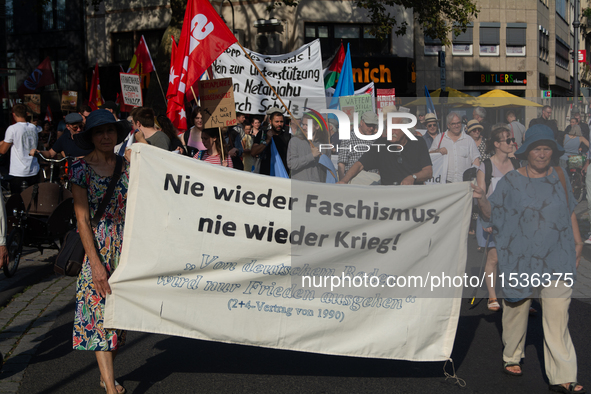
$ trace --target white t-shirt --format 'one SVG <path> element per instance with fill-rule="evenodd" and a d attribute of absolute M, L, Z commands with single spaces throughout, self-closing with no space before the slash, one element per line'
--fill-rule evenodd
<path fill-rule="evenodd" d="M 434 140 L 430 149 L 431 150 L 445 147 L 447 149 L 448 159 L 448 163 L 447 182 L 463 182 L 463 172 L 472 167 L 475 160 L 481 157 L 473 138 L 462 132 L 458 140 L 454 141 L 450 138 L 448 136 L 449 131 L 447 131 L 441 136 L 437 136 Z"/>
<path fill-rule="evenodd" d="M 4 141 L 7 143 L 12 143 L 11 152 L 9 175 L 19 177 L 27 177 L 37 175 L 39 171 L 39 165 L 37 159 L 29 155 L 30 149 L 37 148 L 38 140 L 38 134 L 35 125 L 24 122 L 19 122 L 8 127 L 6 131 Z"/>

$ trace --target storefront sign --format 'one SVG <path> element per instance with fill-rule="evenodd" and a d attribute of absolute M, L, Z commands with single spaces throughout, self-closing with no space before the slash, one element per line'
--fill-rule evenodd
<path fill-rule="evenodd" d="M 464 86 L 485 86 L 514 85 L 523 86 L 527 84 L 527 72 L 464 72 Z"/>

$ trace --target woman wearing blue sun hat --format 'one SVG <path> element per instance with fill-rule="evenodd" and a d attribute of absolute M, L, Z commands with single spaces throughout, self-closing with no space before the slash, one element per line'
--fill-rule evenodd
<path fill-rule="evenodd" d="M 525 166 L 508 173 L 499 181 L 493 194 L 487 199 L 483 190 L 474 185 L 474 195 L 478 200 L 483 216 L 493 228 L 498 255 L 499 280 L 505 296 L 502 320 L 503 332 L 503 372 L 515 376 L 522 376 L 521 359 L 525 356 L 524 350 L 531 297 L 538 296 L 542 305 L 543 317 L 545 370 L 549 380 L 551 391 L 566 393 L 585 393 L 583 386 L 577 383 L 577 363 L 575 351 L 568 329 L 570 300 L 583 245 L 574 210 L 576 205 L 566 173 L 561 167 L 551 167 L 551 162 L 564 153 L 563 147 L 556 142 L 552 130 L 544 125 L 534 125 L 527 130 L 524 143 L 515 153 L 516 158 L 528 161 Z"/>

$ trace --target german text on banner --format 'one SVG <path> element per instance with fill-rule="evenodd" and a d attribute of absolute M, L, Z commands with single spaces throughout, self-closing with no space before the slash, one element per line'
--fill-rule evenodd
<path fill-rule="evenodd" d="M 121 262 L 109 282 L 114 293 L 106 298 L 105 327 L 116 328 L 232 343 L 336 355 L 440 362 L 450 357 L 458 321 L 463 287 L 446 287 L 432 280 L 436 275 L 463 276 L 465 267 L 472 196 L 468 183 L 428 186 L 364 186 L 309 183 L 259 175 L 212 165 L 141 144 L 132 147 L 131 175 Z M 346 277 L 352 278 L 352 285 L 346 283 Z"/>
<path fill-rule="evenodd" d="M 305 106 L 319 110 L 326 108 L 326 104 L 320 45 L 320 41 L 316 40 L 287 54 L 277 55 L 265 55 L 254 52 L 248 50 L 249 55 L 278 94 L 283 100 L 295 117 L 302 117 Z M 282 107 L 280 102 L 254 66 L 237 44 L 233 44 L 213 62 L 214 78 L 233 78 L 234 86 L 234 96 L 236 104 L 236 111 L 251 114 L 265 114 L 266 110 L 274 106 Z"/>

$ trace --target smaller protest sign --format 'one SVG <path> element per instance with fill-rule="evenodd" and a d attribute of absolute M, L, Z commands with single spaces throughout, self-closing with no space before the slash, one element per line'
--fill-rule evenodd
<path fill-rule="evenodd" d="M 199 81 L 199 93 L 204 125 L 205 128 L 220 127 L 227 127 L 237 125 L 232 77 L 212 80 Z"/>
<path fill-rule="evenodd" d="M 395 99 L 395 89 L 393 88 L 391 89 L 377 89 L 377 104 L 378 110 L 388 106 L 391 106 L 396 104 Z"/>
<path fill-rule="evenodd" d="M 24 103 L 29 109 L 33 114 L 38 115 L 40 114 L 40 95 L 38 94 L 25 94 L 24 97 Z"/>
<path fill-rule="evenodd" d="M 72 91 L 64 90 L 62 91 L 61 106 L 61 110 L 67 112 L 72 112 L 76 111 L 77 107 L 77 100 L 78 96 L 76 91 Z"/>
<path fill-rule="evenodd" d="M 121 93 L 122 91 L 123 103 L 126 105 L 134 107 L 139 107 L 143 106 L 143 100 L 142 93 L 140 75 L 134 74 L 120 73 Z"/>
<path fill-rule="evenodd" d="M 346 113 L 352 123 L 353 121 L 353 113 L 357 113 L 360 119 L 361 115 L 368 111 L 373 112 L 373 100 L 371 95 L 367 94 L 361 95 L 347 96 L 339 97 L 339 103 L 342 111 Z"/>

